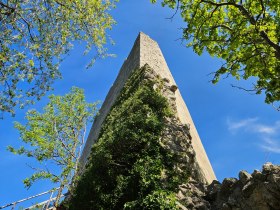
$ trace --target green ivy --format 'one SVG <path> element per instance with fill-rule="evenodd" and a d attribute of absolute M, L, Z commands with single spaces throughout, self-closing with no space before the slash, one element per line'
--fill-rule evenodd
<path fill-rule="evenodd" d="M 154 90 L 155 82 L 161 88 L 160 79 L 152 80 L 145 79 L 145 73 L 150 69 L 147 65 L 134 71 L 130 78 L 126 83 L 121 93 L 104 122 L 99 137 L 98 142 L 93 145 L 92 152 L 85 171 L 78 182 L 74 195 L 69 202 L 69 209 L 92 209 L 96 210 L 133 209 L 177 209 L 175 195 L 177 191 L 178 183 L 186 181 L 187 177 L 182 177 L 173 173 L 177 157 L 169 151 L 165 149 L 160 142 L 160 138 L 165 127 L 164 118 L 173 116 L 166 98 L 162 96 L 160 89 Z"/>

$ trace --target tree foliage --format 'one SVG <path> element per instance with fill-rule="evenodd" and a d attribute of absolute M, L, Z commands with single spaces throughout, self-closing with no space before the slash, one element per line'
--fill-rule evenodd
<path fill-rule="evenodd" d="M 36 171 L 31 177 L 24 180 L 25 186 L 29 188 L 34 182 L 40 179 L 48 179 L 55 183 L 59 183 L 60 191 L 58 192 L 59 198 L 62 190 L 66 187 L 71 191 L 70 182 L 74 183 L 76 176 L 76 172 L 78 168 L 78 161 L 85 138 L 87 124 L 92 121 L 97 111 L 96 103 L 86 103 L 83 90 L 76 88 L 72 88 L 71 92 L 63 96 L 57 96 L 51 95 L 49 103 L 44 107 L 44 111 L 41 113 L 35 110 L 28 111 L 26 115 L 27 123 L 24 125 L 19 122 L 15 123 L 15 127 L 20 133 L 20 137 L 26 145 L 16 149 L 10 146 L 8 149 L 15 154 L 23 155 L 34 158 L 42 164 L 51 163 L 59 167 L 59 173 L 55 173 L 48 168 L 34 168 Z"/>
<path fill-rule="evenodd" d="M 170 7 L 180 12 L 183 19 L 187 24 L 187 27 L 183 29 L 183 39 L 187 41 L 187 46 L 191 46 L 196 53 L 200 55 L 206 50 L 212 56 L 224 59 L 225 63 L 216 71 L 212 82 L 215 83 L 219 81 L 221 75 L 230 75 L 238 79 L 242 78 L 246 80 L 250 77 L 256 77 L 256 82 L 250 90 L 258 94 L 264 92 L 266 96 L 265 103 L 273 103 L 280 100 L 280 1 L 278 0 L 163 0 L 162 4 Z M 156 0 L 151 1 L 156 3 Z"/>
<path fill-rule="evenodd" d="M 58 67 L 64 56 L 68 53 L 72 46 L 74 40 L 85 41 L 86 45 L 86 53 L 94 48 L 96 55 L 92 62 L 98 57 L 106 56 L 106 49 L 103 47 L 107 40 L 106 30 L 111 28 L 114 23 L 114 21 L 108 12 L 115 5 L 115 0 L 73 0 L 69 1 L 55 0 L 0 0 L 0 112 L 9 112 L 14 114 L 16 105 L 22 108 L 25 105 L 40 99 L 51 87 L 54 80 L 61 77 Z"/>

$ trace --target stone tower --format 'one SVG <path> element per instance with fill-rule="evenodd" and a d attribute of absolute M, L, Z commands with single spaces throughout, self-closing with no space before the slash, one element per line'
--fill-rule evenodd
<path fill-rule="evenodd" d="M 160 49 L 157 43 L 148 36 L 141 32 L 140 32 L 128 57 L 123 64 L 118 75 L 105 100 L 98 116 L 95 120 L 92 127 L 81 157 L 81 166 L 84 167 L 89 156 L 92 146 L 98 138 L 102 124 L 121 91 L 125 83 L 131 74 L 133 70 L 142 67 L 146 64 L 148 64 L 154 72 L 167 81 L 173 87 L 177 89 L 177 86 Z M 187 107 L 178 89 L 175 92 L 175 107 L 176 115 L 181 124 L 188 125 L 191 138 L 191 143 L 196 155 L 195 157 L 198 167 L 197 169 L 201 175 L 205 183 L 210 183 L 216 179 L 213 169 L 205 151 L 197 131 Z"/>

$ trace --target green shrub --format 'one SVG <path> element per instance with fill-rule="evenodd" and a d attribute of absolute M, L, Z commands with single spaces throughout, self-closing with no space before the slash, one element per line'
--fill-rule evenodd
<path fill-rule="evenodd" d="M 123 89 L 119 97 L 104 122 L 97 142 L 93 146 L 90 158 L 86 169 L 78 183 L 74 195 L 69 202 L 69 208 L 77 210 L 81 209 L 85 210 L 90 209 L 103 210 L 126 209 L 176 209 L 175 199 L 175 195 L 177 191 L 178 181 L 183 178 L 172 172 L 175 166 L 176 160 L 176 156 L 162 147 L 160 140 L 163 131 L 165 127 L 164 118 L 172 116 L 167 99 L 163 97 L 159 89 L 153 90 L 154 83 L 160 83 L 160 80 L 152 81 L 144 79 L 145 72 L 150 70 L 145 66 L 140 69 L 135 70 Z"/>

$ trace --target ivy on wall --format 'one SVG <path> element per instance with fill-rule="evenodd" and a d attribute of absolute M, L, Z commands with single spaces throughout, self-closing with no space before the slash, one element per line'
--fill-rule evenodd
<path fill-rule="evenodd" d="M 151 80 L 144 77 L 151 71 L 147 65 L 139 69 L 135 70 L 126 83 L 121 93 L 104 122 L 98 140 L 93 146 L 90 158 L 85 171 L 81 177 L 75 189 L 74 195 L 68 203 L 69 209 L 99 210 L 130 209 L 177 209 L 176 202 L 176 194 L 178 185 L 187 180 L 187 173 L 184 178 L 173 171 L 176 166 L 176 155 L 169 150 L 165 149 L 160 141 L 165 126 L 164 119 L 172 116 L 172 112 L 170 108 L 167 100 L 161 93 L 162 84 L 159 78 Z"/>

